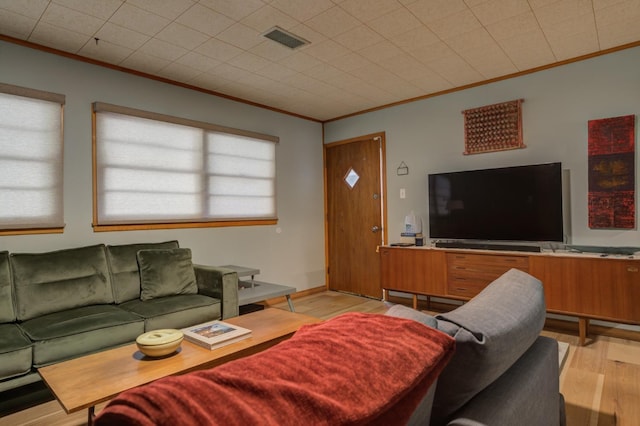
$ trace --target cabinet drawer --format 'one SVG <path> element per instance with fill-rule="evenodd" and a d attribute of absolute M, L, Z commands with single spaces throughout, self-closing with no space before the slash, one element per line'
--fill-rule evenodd
<path fill-rule="evenodd" d="M 528 256 L 517 256 L 487 255 L 463 254 L 457 253 L 447 253 L 447 263 L 450 269 L 462 269 L 469 268 L 481 270 L 486 270 L 490 268 L 496 270 L 506 270 L 513 268 L 524 270 L 528 269 L 529 260 Z"/>
<path fill-rule="evenodd" d="M 467 277 L 449 277 L 447 284 L 447 291 L 448 295 L 471 298 L 481 292 L 491 281 L 480 280 Z"/>

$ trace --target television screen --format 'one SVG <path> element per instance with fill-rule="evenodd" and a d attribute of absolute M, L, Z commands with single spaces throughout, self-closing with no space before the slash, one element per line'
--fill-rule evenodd
<path fill-rule="evenodd" d="M 433 174 L 429 174 L 429 236 L 433 239 L 458 239 L 516 241 L 563 241 L 562 171 L 560 163 L 545 164 L 456 172 Z"/>

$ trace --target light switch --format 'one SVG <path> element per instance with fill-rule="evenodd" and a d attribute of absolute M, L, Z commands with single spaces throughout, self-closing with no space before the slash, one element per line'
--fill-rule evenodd
<path fill-rule="evenodd" d="M 406 193 L 405 188 L 400 188 L 400 197 L 401 199 L 405 199 L 406 197 Z"/>

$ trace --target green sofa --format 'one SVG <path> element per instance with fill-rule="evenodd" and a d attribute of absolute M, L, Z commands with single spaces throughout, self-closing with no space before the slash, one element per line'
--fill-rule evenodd
<path fill-rule="evenodd" d="M 159 243 L 116 245 L 95 245 L 42 253 L 18 253 L 0 252 L 0 392 L 40 380 L 37 368 L 90 353 L 133 342 L 137 336 L 147 331 L 162 328 L 181 328 L 208 321 L 238 316 L 237 273 L 227 269 L 192 264 L 190 250 L 179 246 L 177 240 Z"/>

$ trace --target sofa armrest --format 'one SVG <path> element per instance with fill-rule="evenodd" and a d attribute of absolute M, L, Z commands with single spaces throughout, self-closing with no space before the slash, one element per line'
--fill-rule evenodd
<path fill-rule="evenodd" d="M 203 294 L 208 296 L 217 298 L 221 300 L 222 319 L 234 317 L 239 315 L 238 294 L 238 277 L 236 272 L 229 269 L 202 265 L 194 265 L 199 294 Z"/>

